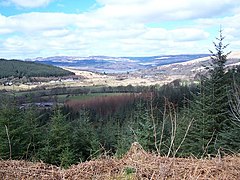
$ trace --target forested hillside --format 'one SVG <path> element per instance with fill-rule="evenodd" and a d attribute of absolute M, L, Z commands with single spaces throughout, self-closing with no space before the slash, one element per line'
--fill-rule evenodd
<path fill-rule="evenodd" d="M 54 66 L 48 65 L 32 62 L 26 62 L 18 60 L 10 60 L 0 59 L 0 78 L 4 78 L 14 76 L 12 77 L 17 77 L 21 78 L 25 76 L 26 77 L 40 77 L 59 76 L 64 76 L 71 75 L 75 74 L 71 72 Z"/>

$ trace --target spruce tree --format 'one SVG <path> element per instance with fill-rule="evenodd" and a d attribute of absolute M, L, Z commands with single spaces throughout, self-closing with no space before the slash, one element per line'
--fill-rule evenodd
<path fill-rule="evenodd" d="M 221 150 L 225 152 L 226 153 L 239 153 L 240 151 L 240 137 L 239 139 L 240 133 L 240 87 L 239 82 L 238 84 L 234 78 L 233 80 L 234 84 L 229 95 L 230 113 L 230 118 L 229 116 L 230 122 L 230 124 L 223 129 L 220 134 L 221 141 L 220 144 Z"/>
<path fill-rule="evenodd" d="M 149 109 L 148 110 L 146 106 L 144 103 L 140 102 L 141 103 L 137 104 L 136 109 L 133 113 L 132 119 L 129 126 L 133 134 L 134 140 L 135 141 L 139 142 L 145 150 L 147 150 L 151 151 L 156 150 L 155 143 L 159 144 L 159 142 L 154 142 L 159 140 L 159 137 L 155 137 L 157 138 L 155 140 L 154 127 L 155 126 L 157 126 L 157 124 L 153 124 L 153 121 L 151 113 Z M 156 135 L 156 136 L 160 136 L 158 131 Z"/>
<path fill-rule="evenodd" d="M 13 104 L 7 104 L 0 107 L 0 158 L 3 159 L 19 159 L 22 157 L 24 149 L 21 143 L 20 143 L 23 139 L 22 135 L 24 131 L 23 126 L 23 115 L 17 107 Z"/>
<path fill-rule="evenodd" d="M 41 160 L 45 162 L 57 165 L 62 167 L 66 167 L 72 164 L 74 160 L 74 156 L 73 152 L 70 147 L 71 139 L 70 134 L 71 136 L 69 123 L 66 121 L 67 117 L 61 113 L 60 109 L 56 109 L 51 117 L 50 122 L 48 125 L 49 126 L 48 133 L 46 136 L 46 139 L 41 150 L 39 154 Z"/>
<path fill-rule="evenodd" d="M 216 53 L 214 53 L 210 51 L 212 53 L 210 66 L 209 71 L 210 77 L 205 81 L 207 88 L 208 92 L 207 92 L 210 97 L 212 101 L 212 104 L 210 113 L 213 117 L 216 124 L 215 125 L 216 131 L 220 131 L 223 127 L 224 123 L 228 120 L 229 109 L 228 96 L 228 92 L 230 88 L 230 82 L 228 77 L 226 73 L 226 69 L 225 65 L 227 60 L 227 56 L 231 53 L 229 52 L 225 54 L 224 51 L 227 48 L 228 44 L 226 45 L 223 44 L 224 36 L 222 35 L 222 31 L 220 28 L 219 38 L 215 38 L 219 41 L 216 43 L 214 42 Z"/>
<path fill-rule="evenodd" d="M 89 111 L 85 110 L 80 110 L 79 113 L 79 118 L 71 122 L 72 134 L 72 139 L 71 146 L 74 152 L 75 156 L 75 162 L 84 161 L 92 157 L 94 157 L 98 156 L 100 151 L 98 150 L 100 149 L 99 145 L 100 145 L 98 137 L 93 125 L 90 120 L 90 116 Z"/>
<path fill-rule="evenodd" d="M 208 154 L 213 154 L 217 152 L 221 140 L 219 136 L 220 132 L 229 124 L 229 114 L 228 91 L 230 86 L 229 81 L 226 74 L 226 69 L 225 64 L 227 60 L 227 55 L 230 53 L 224 53 L 224 51 L 228 45 L 224 45 L 223 41 L 224 37 L 222 34 L 222 30 L 220 30 L 219 36 L 220 37 L 216 38 L 217 42 L 213 42 L 216 52 L 211 51 L 211 59 L 209 65 L 206 69 L 207 69 L 207 74 L 200 79 L 199 93 L 191 104 L 190 113 L 190 119 L 194 118 L 194 122 L 185 143 L 184 143 L 187 155 L 192 153 L 198 156 L 204 156 Z"/>

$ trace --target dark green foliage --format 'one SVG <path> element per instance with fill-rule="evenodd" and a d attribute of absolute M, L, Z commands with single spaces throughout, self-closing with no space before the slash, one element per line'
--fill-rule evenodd
<path fill-rule="evenodd" d="M 51 117 L 51 119 L 48 125 L 49 130 L 48 131 L 44 144 L 41 150 L 40 151 L 40 159 L 44 160 L 45 162 L 50 163 L 64 167 L 66 167 L 73 163 L 73 152 L 70 148 L 70 142 L 71 144 L 70 135 L 70 127 L 66 120 L 66 116 L 65 116 L 61 113 L 59 109 L 57 109 Z"/>
<path fill-rule="evenodd" d="M 218 42 L 219 43 L 214 43 L 216 53 L 210 52 L 212 53 L 211 60 L 212 60 L 211 64 L 211 68 L 209 69 L 210 77 L 203 81 L 203 83 L 207 83 L 202 85 L 206 87 L 206 93 L 212 101 L 212 108 L 210 111 L 216 123 L 218 123 L 218 127 L 216 127 L 217 132 L 218 131 L 222 128 L 222 124 L 228 119 L 228 112 L 229 108 L 228 97 L 228 92 L 230 88 L 231 83 L 230 85 L 231 80 L 227 75 L 225 65 L 227 58 L 228 53 L 225 54 L 224 51 L 228 45 L 224 45 L 223 42 L 224 38 L 222 34 L 222 30 L 220 30 L 219 38 L 217 38 Z"/>
<path fill-rule="evenodd" d="M 240 83 L 235 80 L 237 79 L 234 79 L 233 87 L 232 88 L 231 92 L 228 97 L 229 97 L 230 113 L 229 119 L 231 120 L 229 124 L 229 125 L 224 127 L 223 131 L 221 131 L 220 136 L 221 141 L 220 144 L 221 150 L 225 152 L 226 153 L 233 153 L 231 152 L 239 153 L 240 151 L 240 106 Z"/>
<path fill-rule="evenodd" d="M 5 159 L 17 158 L 21 158 L 21 153 L 23 153 L 21 147 L 19 143 L 23 138 L 17 136 L 23 132 L 20 128 L 17 127 L 23 127 L 23 122 L 22 120 L 23 114 L 20 114 L 18 110 L 15 106 L 11 106 L 14 108 L 10 108 L 12 107 L 8 105 L 1 107 L 0 122 L 0 129 L 1 127 L 0 134 L 0 140 L 1 144 L 0 148 L 1 157 Z M 18 117 L 17 119 L 15 118 Z"/>
<path fill-rule="evenodd" d="M 216 138 L 217 133 L 216 128 L 218 125 L 214 120 L 214 118 L 211 113 L 212 105 L 212 100 L 206 94 L 201 91 L 200 90 L 201 95 L 200 97 L 196 97 L 194 101 L 190 104 L 190 108 L 188 116 L 189 120 L 193 118 L 194 119 L 193 124 L 190 130 L 186 140 L 183 146 L 184 150 L 187 155 L 193 154 L 197 156 L 203 156 L 210 153 L 215 153 L 214 145 Z"/>
<path fill-rule="evenodd" d="M 228 74 L 225 65 L 227 60 L 227 56 L 229 53 L 225 54 L 224 51 L 227 46 L 223 44 L 224 37 L 222 35 L 222 31 L 220 30 L 219 38 L 217 38 L 218 42 L 214 43 L 216 54 L 211 51 L 212 55 L 210 65 L 208 69 L 208 74 L 200 79 L 199 93 L 190 104 L 190 108 L 188 114 L 189 119 L 195 118 L 191 129 L 183 146 L 184 146 L 186 155 L 193 154 L 197 156 L 205 156 L 208 154 L 216 154 L 221 147 L 227 143 L 223 143 L 224 139 L 229 138 L 228 140 L 235 136 L 233 134 L 229 135 L 222 135 L 228 132 L 234 131 L 236 133 L 236 128 L 231 128 L 230 113 L 229 98 L 228 96 L 231 88 L 232 76 L 229 72 Z M 227 147 L 231 148 L 231 144 Z"/>
<path fill-rule="evenodd" d="M 19 78 L 28 77 L 41 77 L 58 76 L 62 76 L 73 75 L 75 74 L 71 72 L 54 66 L 37 63 L 33 62 L 29 62 L 17 60 L 10 60 L 0 59 L 0 78 L 15 77 Z"/>
<path fill-rule="evenodd" d="M 117 142 L 115 146 L 116 151 L 115 155 L 118 157 L 122 157 L 125 153 L 126 154 L 129 149 L 130 149 L 131 145 L 134 141 L 134 137 L 132 131 L 130 129 L 128 124 L 124 124 L 123 126 L 118 129 L 116 138 Z"/>
<path fill-rule="evenodd" d="M 41 120 L 41 115 L 36 113 L 34 108 L 32 108 L 27 111 L 24 112 L 23 125 L 23 132 L 22 136 L 24 140 L 23 141 L 22 143 L 25 144 L 25 153 L 23 158 L 26 159 L 28 159 L 35 160 L 37 155 L 37 151 L 40 146 L 40 142 L 42 141 L 42 136 L 40 128 L 41 128 L 41 123 L 40 118 Z"/>
<path fill-rule="evenodd" d="M 132 167 L 126 167 L 124 170 L 124 172 L 128 175 L 136 172 L 136 169 Z"/>
<path fill-rule="evenodd" d="M 227 127 L 219 134 L 219 138 L 222 140 L 219 142 L 220 150 L 226 154 L 239 153 L 240 153 L 240 123 L 238 123 L 238 125 L 234 124 L 229 124 L 231 125 Z"/>
<path fill-rule="evenodd" d="M 19 159 L 30 159 L 32 160 L 36 158 L 37 148 L 38 150 L 40 140 L 39 121 L 38 115 L 33 109 L 29 109 L 27 112 L 22 111 L 12 104 L 7 104 L 2 106 L 0 110 L 0 142 L 1 144 L 0 157 L 4 159 L 10 159 L 8 158 Z"/>
<path fill-rule="evenodd" d="M 72 137 L 71 147 L 74 151 L 75 158 L 75 162 L 84 161 L 91 158 L 98 156 L 100 152 L 99 150 L 100 148 L 99 140 L 90 120 L 89 112 L 84 110 L 80 110 L 79 115 L 80 113 L 79 118 L 75 120 L 71 123 L 71 127 L 72 131 L 71 133 Z"/>
<path fill-rule="evenodd" d="M 152 150 L 155 148 L 154 127 L 153 120 L 151 116 L 151 112 L 147 109 L 146 109 L 142 103 L 138 103 L 140 104 L 137 104 L 136 109 L 133 113 L 132 125 L 129 126 L 132 126 L 130 130 L 132 131 L 134 138 L 135 141 L 140 143 L 145 150 Z"/>
<path fill-rule="evenodd" d="M 105 153 L 109 154 L 110 155 L 114 154 L 116 150 L 115 147 L 117 143 L 117 140 L 119 127 L 116 120 L 116 123 L 114 120 L 112 121 L 103 122 L 101 119 L 102 122 L 99 123 L 99 127 L 97 129 L 97 133 L 100 139 L 100 142 L 101 144 L 104 148 Z"/>

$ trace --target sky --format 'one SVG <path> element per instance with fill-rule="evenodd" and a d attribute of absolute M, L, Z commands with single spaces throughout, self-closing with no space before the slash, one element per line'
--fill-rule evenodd
<path fill-rule="evenodd" d="M 224 43 L 229 44 L 230 51 L 240 51 L 240 0 L 0 0 L 0 58 L 15 59 L 24 59 L 38 57 L 61 56 L 95 56 L 99 55 L 108 56 L 149 56 L 179 54 L 186 54 L 209 53 L 209 50 L 214 50 L 213 43 L 219 34 L 219 29 L 223 28 L 223 35 L 226 37 Z"/>

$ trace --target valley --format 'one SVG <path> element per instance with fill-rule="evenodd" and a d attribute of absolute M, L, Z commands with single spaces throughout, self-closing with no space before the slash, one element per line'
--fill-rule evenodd
<path fill-rule="evenodd" d="M 190 177 L 218 178 L 225 174 L 226 179 L 238 179 L 237 169 L 239 162 L 239 130 L 233 122 L 238 123 L 239 113 L 239 67 L 239 61 L 240 53 L 234 52 L 229 57 L 224 67 L 226 71 L 216 77 L 204 67 L 209 67 L 209 63 L 217 64 L 220 60 L 211 63 L 209 56 L 189 55 L 171 56 L 172 60 L 167 57 L 157 57 L 151 60 L 127 60 L 121 59 L 119 63 L 116 58 L 107 58 L 111 63 L 103 62 L 106 57 L 102 57 L 95 61 L 102 61 L 101 70 L 97 62 L 85 60 L 72 60 L 77 66 L 69 66 L 69 56 L 61 60 L 61 66 L 47 64 L 57 62 L 54 58 L 47 62 L 39 61 L 4 61 L 2 62 L 13 64 L 7 74 L 3 72 L 0 81 L 0 126 L 1 158 L 0 165 L 3 169 L 0 173 L 0 177 L 9 178 L 42 178 L 42 176 L 62 179 L 81 178 L 91 179 L 97 176 L 101 179 L 119 177 L 125 179 L 126 177 L 140 179 L 144 177 L 178 179 L 174 177 L 187 178 L 190 173 Z M 219 123 L 214 118 L 221 115 L 222 110 L 229 113 L 221 123 L 225 127 L 229 127 L 229 131 L 224 128 L 217 130 Z M 159 163 L 168 168 L 167 172 L 159 173 Z M 109 170 L 104 164 L 107 159 L 113 163 Z M 226 82 L 231 89 L 232 95 L 226 93 Z M 226 166 L 224 173 L 218 164 L 223 162 Z M 224 102 L 229 102 L 233 111 L 229 112 L 229 103 L 224 110 Z M 217 88 L 213 86 L 215 81 L 220 81 Z M 207 81 L 199 79 L 204 73 Z M 149 158 L 153 163 L 149 167 L 149 161 L 144 161 Z M 36 67 L 34 71 L 28 71 L 32 66 Z M 38 162 L 37 163 L 14 160 L 23 160 Z M 220 91 L 213 93 L 213 87 Z M 215 66 L 215 71 L 219 71 L 219 66 Z M 184 165 L 178 166 L 172 166 L 176 163 Z M 222 158 L 221 154 L 229 155 Z M 15 66 L 15 62 L 22 65 Z M 46 75 L 45 68 L 49 68 Z M 208 130 L 213 127 L 213 132 Z M 13 158 L 14 161 L 6 161 Z M 230 169 L 236 169 L 230 173 Z M 202 142 L 203 137 L 207 140 Z M 53 169 L 48 171 L 49 166 Z M 230 164 L 225 163 L 226 159 Z M 215 108 L 216 112 L 210 108 Z M 206 126 L 202 121 L 206 121 Z M 229 141 L 234 143 L 229 145 Z"/>
<path fill-rule="evenodd" d="M 208 66 L 210 57 L 206 55 L 199 54 L 197 55 L 173 55 L 165 56 L 121 58 L 100 56 L 84 58 L 82 57 L 66 57 L 68 56 L 30 59 L 24 62 L 34 62 L 62 67 L 67 72 L 71 72 L 73 75 L 62 77 L 36 78 L 25 79 L 24 82 L 21 78 L 15 82 L 14 80 L 10 79 L 1 80 L 0 90 L 14 91 L 22 91 L 32 89 L 37 89 L 46 88 L 48 89 L 60 87 L 72 87 L 111 86 L 115 87 L 120 86 L 126 86 L 130 85 L 135 86 L 140 86 L 163 85 L 174 81 L 175 80 L 180 80 L 186 83 L 190 83 L 195 81 L 199 73 L 204 73 L 204 66 Z M 232 52 L 229 56 L 226 66 L 232 67 L 233 66 L 239 65 L 240 53 L 238 52 Z M 4 84 L 5 81 L 9 84 Z"/>
<path fill-rule="evenodd" d="M 0 180 L 31 179 L 67 180 L 80 179 L 108 180 L 119 179 L 140 180 L 175 179 L 203 179 L 240 180 L 240 32 L 240 1 L 174 0 L 170 1 L 150 0 L 81 0 L 0 0 L 0 136 Z"/>

